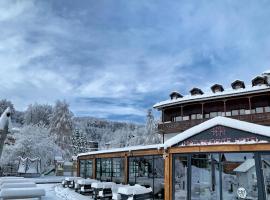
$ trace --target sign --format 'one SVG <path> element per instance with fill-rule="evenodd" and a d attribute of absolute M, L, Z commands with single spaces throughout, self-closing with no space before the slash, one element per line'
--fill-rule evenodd
<path fill-rule="evenodd" d="M 226 144 L 243 144 L 262 143 L 266 143 L 270 141 L 270 137 L 263 136 L 256 134 L 228 127 L 222 126 L 218 125 L 220 126 L 215 126 L 202 132 L 195 135 L 179 143 L 180 146 L 204 145 Z"/>
<path fill-rule="evenodd" d="M 237 194 L 239 198 L 245 199 L 247 195 L 246 189 L 242 187 L 241 187 L 237 189 Z"/>

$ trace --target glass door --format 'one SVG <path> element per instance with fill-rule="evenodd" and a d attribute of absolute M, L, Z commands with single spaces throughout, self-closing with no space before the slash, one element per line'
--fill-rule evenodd
<path fill-rule="evenodd" d="M 264 188 L 266 199 L 266 200 L 270 200 L 270 155 L 268 154 L 262 154 L 261 157 L 261 166 L 263 178 Z"/>
<path fill-rule="evenodd" d="M 220 199 L 220 194 L 219 190 L 220 186 L 219 177 L 219 158 L 218 154 L 193 154 L 191 158 L 191 200 L 215 200 Z"/>

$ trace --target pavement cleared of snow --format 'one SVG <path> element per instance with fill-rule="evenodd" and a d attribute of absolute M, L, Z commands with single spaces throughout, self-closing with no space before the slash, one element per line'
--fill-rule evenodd
<path fill-rule="evenodd" d="M 55 192 L 57 196 L 58 197 L 59 197 L 64 200 L 92 200 L 92 198 L 91 197 L 82 195 L 76 192 L 72 189 L 68 188 L 63 188 L 61 184 L 59 184 L 55 186 Z"/>

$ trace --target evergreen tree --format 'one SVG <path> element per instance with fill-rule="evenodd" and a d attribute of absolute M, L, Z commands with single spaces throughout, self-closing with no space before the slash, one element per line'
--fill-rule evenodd
<path fill-rule="evenodd" d="M 157 128 L 157 124 L 154 118 L 152 111 L 152 109 L 149 109 L 147 113 L 146 128 L 146 139 L 145 143 L 147 144 L 151 144 L 160 143 L 161 141 L 161 139 L 158 133 Z"/>
<path fill-rule="evenodd" d="M 2 99 L 1 101 L 0 99 L 0 116 L 6 109 L 6 108 L 10 107 L 11 113 L 11 115 L 14 115 L 15 111 L 15 110 L 14 106 L 12 102 L 6 99 Z"/>

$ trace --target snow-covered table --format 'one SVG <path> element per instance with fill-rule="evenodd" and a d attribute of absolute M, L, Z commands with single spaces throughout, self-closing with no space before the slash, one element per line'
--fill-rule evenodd
<path fill-rule="evenodd" d="M 93 194 L 93 195 L 96 200 L 99 195 L 99 192 L 105 190 L 107 191 L 107 189 L 110 189 L 116 185 L 116 183 L 112 182 L 95 182 L 91 184 L 91 187 L 94 189 Z"/>
<path fill-rule="evenodd" d="M 91 185 L 93 184 L 91 183 L 99 182 L 99 181 L 92 179 L 80 179 L 76 181 L 75 184 L 75 191 L 78 191 L 79 189 L 79 193 L 83 192 L 81 193 L 91 192 L 93 191 Z"/>
<path fill-rule="evenodd" d="M 84 179 L 80 177 L 65 177 L 65 178 L 62 182 L 63 187 L 67 187 L 66 186 L 70 188 L 73 188 L 75 185 L 75 181 L 79 180 L 80 179 Z"/>
<path fill-rule="evenodd" d="M 143 186 L 139 185 L 135 184 L 137 185 L 132 186 L 128 186 L 120 187 L 118 188 L 118 192 L 121 196 L 121 199 L 128 199 L 126 200 L 133 199 L 137 199 L 135 198 L 139 197 L 139 199 L 151 199 L 153 194 L 152 193 L 152 188 L 147 188 Z"/>

